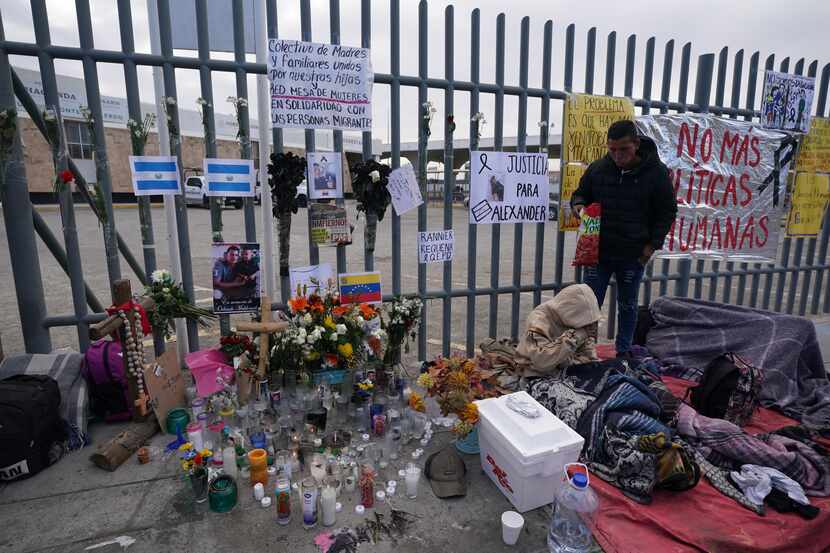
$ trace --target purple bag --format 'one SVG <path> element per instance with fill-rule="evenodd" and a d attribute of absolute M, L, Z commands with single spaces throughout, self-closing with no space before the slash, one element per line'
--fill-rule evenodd
<path fill-rule="evenodd" d="M 86 351 L 82 368 L 82 373 L 89 386 L 92 410 L 96 415 L 108 422 L 117 422 L 130 420 L 132 416 L 132 407 L 129 400 L 128 386 L 120 343 L 104 339 L 92 343 Z"/>

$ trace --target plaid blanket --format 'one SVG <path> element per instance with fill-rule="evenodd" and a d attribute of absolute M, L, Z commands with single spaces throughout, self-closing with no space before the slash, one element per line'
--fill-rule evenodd
<path fill-rule="evenodd" d="M 82 354 L 67 351 L 48 354 L 27 354 L 13 355 L 0 362 L 0 379 L 21 374 L 36 375 L 47 375 L 57 382 L 61 395 L 61 414 L 67 426 L 69 441 L 66 448 L 70 451 L 80 449 L 89 443 L 87 431 L 87 421 L 89 401 L 87 385 L 81 374 Z"/>

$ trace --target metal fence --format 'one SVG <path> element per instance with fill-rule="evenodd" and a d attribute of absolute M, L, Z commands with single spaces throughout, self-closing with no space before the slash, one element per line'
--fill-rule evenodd
<path fill-rule="evenodd" d="M 560 102 L 576 89 L 574 81 L 575 26 L 564 28 L 564 59 L 553 61 L 554 24 L 545 22 L 542 44 L 541 88 L 528 87 L 530 34 L 530 19 L 521 19 L 518 84 L 505 84 L 506 15 L 496 16 L 495 83 L 481 82 L 480 63 L 482 53 L 479 9 L 473 10 L 468 21 L 457 23 L 453 6 L 445 8 L 444 76 L 439 79 L 428 65 L 428 2 L 421 0 L 418 7 L 418 75 L 401 75 L 400 0 L 390 0 L 391 73 L 375 73 L 376 86 L 389 86 L 391 102 L 391 166 L 398 168 L 401 156 L 401 87 L 417 87 L 419 110 L 431 90 L 444 91 L 444 118 L 453 113 L 456 94 L 469 94 L 470 117 L 479 111 L 481 95 L 494 95 L 494 150 L 503 147 L 505 115 L 518 117 L 518 151 L 526 151 L 528 99 L 540 99 L 540 121 L 550 120 L 552 102 Z M 175 69 L 199 70 L 202 95 L 212 105 L 212 72 L 235 74 L 238 96 L 247 98 L 247 74 L 265 75 L 266 65 L 245 60 L 243 32 L 243 0 L 233 0 L 234 61 L 211 58 L 207 23 L 207 0 L 195 0 L 199 46 L 198 57 L 173 56 L 168 0 L 158 0 L 158 54 L 136 53 L 130 0 L 117 0 L 122 50 L 100 50 L 94 46 L 89 0 L 75 0 L 80 47 L 52 45 L 45 0 L 31 0 L 35 43 L 6 41 L 0 17 L 0 106 L 13 109 L 15 93 L 42 131 L 45 123 L 9 63 L 9 55 L 37 56 L 48 105 L 59 112 L 60 97 L 55 76 L 55 59 L 80 60 L 97 137 L 104 137 L 97 70 L 97 63 L 123 64 L 130 117 L 141 120 L 137 66 L 160 67 L 163 73 L 163 96 L 177 97 Z M 59 197 L 63 229 L 63 246 L 52 236 L 30 204 L 19 135 L 10 162 L 6 164 L 2 199 L 25 348 L 31 352 L 50 350 L 49 327 L 76 326 L 82 349 L 88 342 L 88 324 L 101 319 L 101 304 L 85 286 L 71 192 L 62 192 Z M 489 299 L 487 334 L 496 337 L 499 308 L 509 303 L 511 337 L 519 336 L 522 294 L 531 294 L 533 306 L 541 302 L 543 291 L 557 291 L 570 283 L 565 278 L 565 234 L 556 230 L 555 258 L 546 255 L 544 224 L 514 226 L 512 244 L 502 244 L 502 226 L 492 225 L 490 235 L 490 286 L 477 285 L 479 227 L 468 225 L 466 287 L 453 287 L 453 262 L 443 263 L 441 288 L 427 287 L 427 266 L 419 264 L 416 291 L 401 288 L 401 220 L 395 213 L 391 214 L 392 295 L 415 294 L 440 306 L 442 325 L 440 345 L 444 354 L 450 353 L 451 319 L 454 299 L 466 300 L 466 351 L 471 354 L 482 335 L 476 336 L 477 298 Z M 830 313 L 830 278 L 826 278 L 829 225 L 825 224 L 818 239 L 783 239 L 777 264 L 696 261 L 658 261 L 648 267 L 641 300 L 648 304 L 655 294 L 675 294 L 802 314 Z M 688 42 L 681 48 L 679 80 L 672 81 L 675 41 L 666 42 L 659 98 L 653 97 L 656 40 L 650 37 L 645 44 L 643 86 L 637 98 L 634 89 L 638 37 L 631 35 L 626 41 L 624 90 L 614 90 L 617 33 L 608 34 L 603 88 L 595 87 L 597 32 L 592 28 L 587 32 L 585 77 L 580 92 L 630 96 L 642 112 L 710 112 L 718 116 L 752 120 L 760 115 L 756 108 L 757 85 L 763 69 L 775 68 L 775 56 L 769 55 L 761 68 L 759 51 L 751 55 L 744 80 L 744 50 L 733 55 L 730 102 L 726 103 L 726 86 L 730 57 L 727 50 L 698 56 L 692 103 L 688 101 L 692 47 Z M 120 278 L 119 251 L 139 276 L 149 275 L 156 267 L 152 219 L 147 199 L 138 200 L 142 225 L 143 265 L 138 263 L 115 229 L 106 145 L 102 139 L 94 144 L 98 175 L 105 213 L 103 229 L 109 283 Z M 48 316 L 34 235 L 39 234 L 70 277 L 74 313 Z M 174 199 L 182 282 L 190 300 L 194 298 L 187 214 L 181 195 Z M 310 1 L 300 0 L 302 39 L 340 43 L 340 1 L 330 0 L 330 37 L 312 36 Z M 470 81 L 455 79 L 455 29 L 459 24 L 471 26 Z M 444 124 L 444 183 L 455 183 L 452 126 Z M 420 125 L 417 173 L 423 190 L 427 191 L 427 135 Z M 361 47 L 372 47 L 371 0 L 361 0 Z M 532 281 L 522 280 L 522 245 L 527 239 L 535 242 Z M 278 38 L 278 20 L 283 2 L 267 0 L 267 35 Z M 826 109 L 830 63 L 821 71 L 816 113 L 822 116 Z M 443 186 L 443 227 L 452 228 L 453 186 Z M 512 248 L 512 278 L 503 283 L 499 277 L 502 254 Z M 245 207 L 245 237 L 255 241 L 253 205 L 248 200 Z M 609 296 L 608 337 L 614 333 L 615 293 Z M 564 72 L 564 90 L 550 87 L 553 69 Z M 419 359 L 427 355 L 427 333 L 422 326 L 418 346 Z M 418 210 L 418 231 L 427 231 L 427 205 Z M 505 110 L 505 96 L 517 97 L 518 109 L 514 116 Z M 212 202 L 213 231 L 221 232 L 221 212 Z M 346 250 L 337 248 L 337 272 L 346 271 Z M 363 133 L 363 158 L 372 156 L 370 131 Z M 283 149 L 281 130 L 273 129 L 272 142 L 275 153 Z M 189 349 L 198 348 L 198 335 L 193 324 L 188 333 Z M 315 132 L 305 131 L 306 151 L 315 150 Z M 548 150 L 549 128 L 541 128 L 540 151 Z M 343 151 L 343 133 L 333 131 L 335 151 Z M 553 280 L 543 280 L 543 266 L 554 263 Z M 56 158 L 58 170 L 74 166 L 71 158 Z M 309 242 L 309 261 L 319 262 L 318 248 Z M 372 271 L 376 263 L 372 254 L 365 254 L 364 269 Z M 478 148 L 478 133 L 470 129 L 469 148 Z M 215 144 L 207 139 L 205 156 L 215 156 Z M 281 277 L 282 300 L 288 293 L 288 277 Z M 808 65 L 807 75 L 817 76 L 818 60 Z M 799 59 L 792 70 L 803 75 L 805 59 Z M 789 57 L 779 62 L 780 71 L 790 70 Z M 180 144 L 170 144 L 172 154 L 181 158 Z M 206 113 L 210 129 L 215 125 L 211 108 Z M 743 82 L 746 86 L 744 107 L 739 106 Z M 677 88 L 676 100 L 669 99 L 673 81 Z M 177 124 L 177 107 L 170 107 L 173 123 Z M 243 145 L 243 158 L 252 155 Z"/>

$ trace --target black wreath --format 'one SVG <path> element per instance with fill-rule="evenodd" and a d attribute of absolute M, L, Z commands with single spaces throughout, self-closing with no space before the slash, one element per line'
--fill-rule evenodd
<path fill-rule="evenodd" d="M 271 154 L 271 162 L 268 166 L 269 182 L 273 205 L 273 216 L 278 217 L 289 212 L 296 214 L 298 210 L 297 191 L 298 186 L 305 177 L 307 163 L 305 158 L 290 152 L 286 153 Z"/>
<path fill-rule="evenodd" d="M 386 210 L 392 200 L 387 188 L 389 175 L 392 171 L 389 166 L 381 164 L 371 158 L 370 160 L 360 161 L 351 166 L 353 192 L 357 203 L 357 210 L 366 213 L 372 213 L 376 214 L 378 221 L 382 221 Z M 380 178 L 377 182 L 373 182 L 370 174 L 375 171 L 379 172 Z"/>

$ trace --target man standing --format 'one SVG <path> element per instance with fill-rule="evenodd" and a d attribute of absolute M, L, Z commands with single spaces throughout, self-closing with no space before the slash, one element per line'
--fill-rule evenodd
<path fill-rule="evenodd" d="M 614 123 L 609 127 L 607 137 L 608 154 L 588 166 L 571 201 L 571 206 L 578 214 L 586 206 L 596 202 L 601 204 L 599 265 L 585 267 L 584 280 L 595 293 L 598 303 L 602 306 L 611 276 L 615 277 L 618 289 L 618 329 L 615 346 L 619 356 L 628 355 L 636 326 L 639 288 L 644 269 L 654 252 L 662 248 L 664 240 L 677 214 L 677 204 L 668 169 L 659 159 L 655 143 L 649 137 L 639 136 L 633 121 L 623 120 Z"/>

